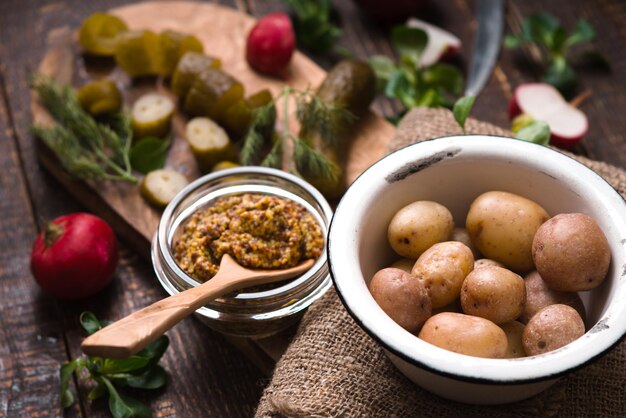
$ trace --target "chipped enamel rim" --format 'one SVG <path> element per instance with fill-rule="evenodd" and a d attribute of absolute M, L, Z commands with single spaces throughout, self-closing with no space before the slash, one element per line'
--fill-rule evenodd
<path fill-rule="evenodd" d="M 582 366 L 605 353 L 626 335 L 626 205 L 624 199 L 601 177 L 575 160 L 552 149 L 516 139 L 479 135 L 462 135 L 440 138 L 411 145 L 388 155 L 366 170 L 351 186 L 340 201 L 330 226 L 328 252 L 331 275 L 342 302 L 357 323 L 386 349 L 415 366 L 454 379 L 489 384 L 520 384 L 552 379 Z M 582 296 L 596 320 L 584 336 L 562 348 L 542 355 L 516 359 L 483 359 L 450 352 L 420 340 L 400 327 L 381 310 L 369 293 L 366 282 L 378 268 L 387 267 L 380 260 L 391 253 L 386 242 L 386 226 L 394 212 L 406 204 L 421 198 L 449 200 L 451 187 L 456 198 L 468 200 L 477 191 L 499 189 L 521 194 L 538 202 L 553 215 L 555 210 L 564 205 L 569 212 L 582 211 L 593 217 L 608 237 L 612 254 L 612 261 L 607 279 L 599 288 Z M 451 209 L 456 221 L 463 208 L 457 207 Z M 456 172 L 453 179 L 447 172 Z M 468 207 L 470 203 L 464 202 L 461 206 Z M 575 206 L 585 210 L 572 210 Z M 380 242 L 378 250 L 373 246 Z"/>

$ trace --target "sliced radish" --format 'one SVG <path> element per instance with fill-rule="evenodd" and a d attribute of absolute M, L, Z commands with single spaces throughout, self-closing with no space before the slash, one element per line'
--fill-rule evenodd
<path fill-rule="evenodd" d="M 410 18 L 407 22 L 407 26 L 424 30 L 428 36 L 428 42 L 422 54 L 420 65 L 426 67 L 449 58 L 457 53 L 461 48 L 461 42 L 459 38 L 452 34 L 436 26 L 416 18 Z"/>
<path fill-rule="evenodd" d="M 571 148 L 582 139 L 588 130 L 588 120 L 584 113 L 578 109 L 570 105 L 552 85 L 544 83 L 527 83 L 517 87 L 509 104 L 509 116 L 513 118 L 522 113 L 530 115 L 533 119 L 546 122 L 550 126 L 551 136 L 550 144 L 564 148 Z"/>

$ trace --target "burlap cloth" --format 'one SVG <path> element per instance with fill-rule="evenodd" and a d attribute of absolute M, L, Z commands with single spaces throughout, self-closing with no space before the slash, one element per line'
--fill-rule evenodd
<path fill-rule="evenodd" d="M 283 357 L 278 363 L 270 383 L 265 390 L 256 413 L 257 417 L 479 417 L 558 416 L 563 417 L 626 417 L 626 341 L 620 344 L 604 357 L 592 364 L 563 378 L 547 390 L 531 398 L 514 404 L 495 406 L 474 406 L 452 402 L 435 396 L 415 385 L 397 371 L 377 344 L 357 326 L 344 308 L 335 292 L 332 288 L 327 294 L 311 306 L 301 322 L 297 334 Z M 424 139 L 462 132 L 447 110 L 418 109 L 409 113 L 399 125 L 397 133 L 390 143 L 390 151 Z M 625 197 L 626 195 L 626 171 L 604 163 L 578 157 L 580 161 L 600 174 Z M 474 120 L 467 120 L 468 132 L 512 136 L 509 132 L 492 125 Z"/>

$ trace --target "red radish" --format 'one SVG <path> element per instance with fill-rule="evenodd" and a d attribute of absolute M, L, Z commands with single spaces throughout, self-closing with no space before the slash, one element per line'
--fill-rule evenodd
<path fill-rule="evenodd" d="M 517 87 L 509 104 L 509 115 L 511 119 L 522 113 L 526 113 L 534 119 L 546 122 L 550 127 L 551 135 L 550 144 L 564 148 L 571 148 L 579 142 L 588 131 L 588 120 L 584 113 L 567 102 L 554 86 L 544 83 L 526 83 Z"/>
<path fill-rule="evenodd" d="M 440 61 L 448 59 L 460 51 L 462 45 L 459 38 L 452 34 L 436 26 L 416 18 L 410 18 L 407 22 L 407 26 L 424 30 L 428 36 L 428 42 L 422 54 L 420 64 L 424 68 Z"/>
<path fill-rule="evenodd" d="M 295 47 L 295 38 L 290 18 L 287 14 L 280 12 L 277 12 L 266 15 L 257 22 L 248 35 L 246 47 L 246 59 L 250 66 L 259 72 L 272 75 L 280 75 L 288 65 Z"/>
<path fill-rule="evenodd" d="M 44 291 L 56 297 L 64 299 L 76 299 L 92 295 L 104 288 L 113 278 L 118 259 L 118 246 L 116 237 L 110 226 L 102 219 L 93 215 L 85 213 L 74 213 L 57 218 L 47 224 L 35 240 L 31 254 L 30 267 L 35 280 Z"/>

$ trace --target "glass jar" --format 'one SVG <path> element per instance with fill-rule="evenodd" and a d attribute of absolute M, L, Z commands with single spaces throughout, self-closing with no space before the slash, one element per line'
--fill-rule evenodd
<path fill-rule="evenodd" d="M 218 197 L 248 193 L 272 195 L 292 200 L 304 206 L 317 220 L 322 227 L 325 243 L 332 214 L 331 208 L 319 191 L 300 178 L 276 169 L 261 167 L 240 167 L 220 171 L 201 177 L 184 188 L 165 209 L 152 243 L 152 259 L 155 272 L 163 288 L 171 295 L 201 284 L 185 273 L 178 265 L 173 256 L 173 247 L 187 220 L 196 212 L 210 206 Z M 244 290 L 218 298 L 196 311 L 196 316 L 209 327 L 225 334 L 244 337 L 265 337 L 283 330 L 298 320 L 309 305 L 323 295 L 331 285 L 325 248 L 311 269 L 302 275 L 271 289 Z"/>

